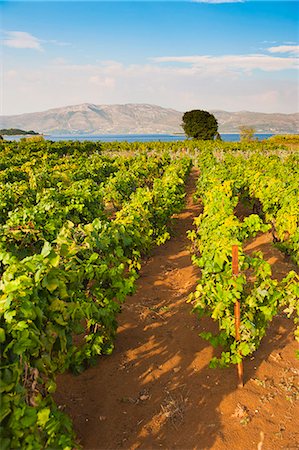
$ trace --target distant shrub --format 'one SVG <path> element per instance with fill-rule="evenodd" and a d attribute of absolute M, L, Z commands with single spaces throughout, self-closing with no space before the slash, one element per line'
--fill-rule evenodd
<path fill-rule="evenodd" d="M 291 135 L 276 135 L 272 136 L 267 140 L 273 143 L 280 144 L 292 144 L 299 145 L 299 134 L 295 134 Z"/>
<path fill-rule="evenodd" d="M 240 133 L 240 141 L 243 142 L 252 142 L 256 140 L 255 135 L 254 137 L 256 130 L 252 127 L 241 126 L 239 127 Z"/>
<path fill-rule="evenodd" d="M 25 137 L 20 139 L 21 142 L 41 142 L 45 141 L 44 137 L 40 135 L 36 135 L 36 136 Z"/>

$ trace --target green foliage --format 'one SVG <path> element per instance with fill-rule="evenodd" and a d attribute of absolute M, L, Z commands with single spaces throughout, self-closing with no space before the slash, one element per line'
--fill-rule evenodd
<path fill-rule="evenodd" d="M 299 145 L 299 134 L 297 134 L 291 135 L 293 134 L 290 134 L 286 135 L 276 135 L 272 136 L 267 140 L 269 141 L 276 144 L 281 145 Z"/>
<path fill-rule="evenodd" d="M 99 355 L 111 353 L 117 326 L 116 318 L 127 295 L 133 293 L 141 264 L 141 256 L 155 243 L 163 243 L 169 236 L 167 224 L 172 214 L 182 207 L 184 195 L 184 183 L 191 166 L 190 158 L 171 159 L 168 155 L 104 157 L 93 151 L 91 146 L 81 144 L 82 154 L 78 153 L 79 145 L 49 144 L 19 143 L 19 154 L 10 154 L 16 144 L 5 146 L 0 159 L 0 178 L 4 188 L 0 192 L 1 218 L 0 263 L 1 280 L 0 285 L 1 408 L 2 416 L 0 431 L 2 448 L 47 448 L 68 449 L 77 448 L 71 422 L 65 414 L 58 409 L 52 397 L 56 387 L 56 375 L 70 369 L 78 373 L 94 362 Z M 119 208 L 111 218 L 107 209 L 107 195 L 113 185 Z"/>
<path fill-rule="evenodd" d="M 189 233 L 194 249 L 193 261 L 202 269 L 202 278 L 190 299 L 198 316 L 209 315 L 219 324 L 219 333 L 201 335 L 214 345 L 223 347 L 221 357 L 212 359 L 211 366 L 235 364 L 257 349 L 270 321 L 277 312 L 283 310 L 298 323 L 298 276 L 292 271 L 280 282 L 272 279 L 270 266 L 259 253 L 248 257 L 242 250 L 243 242 L 248 238 L 271 228 L 280 246 L 298 262 L 299 241 L 298 228 L 298 154 L 272 143 L 231 143 L 188 141 L 181 143 L 129 143 L 46 142 L 0 142 L 0 345 L 2 357 L 0 366 L 1 408 L 2 418 L 0 432 L 2 448 L 77 448 L 70 420 L 54 403 L 52 395 L 56 388 L 55 379 L 57 374 L 69 369 L 79 372 L 96 361 L 98 355 L 111 353 L 117 325 L 116 318 L 127 295 L 134 292 L 142 257 L 154 244 L 162 244 L 169 236 L 168 222 L 172 214 L 179 211 L 184 202 L 184 184 L 191 166 L 191 157 L 198 162 L 201 172 L 196 193 L 203 201 L 204 211 L 196 221 L 197 229 Z M 233 315 L 236 298 L 241 299 L 241 341 L 236 343 Z M 236 206 L 241 200 L 254 207 L 257 212 L 240 221 L 234 214 Z M 240 275 L 236 277 L 231 274 L 231 244 L 239 244 Z M 182 147 L 188 156 L 181 158 Z M 294 334 L 299 340 L 299 327 Z"/>
<path fill-rule="evenodd" d="M 295 262 L 299 263 L 299 157 L 298 153 L 288 154 L 284 159 L 280 158 L 276 155 L 264 155 L 254 152 L 245 160 L 242 156 L 231 158 L 228 154 L 224 161 L 225 170 L 229 173 L 231 178 L 238 181 L 238 188 L 242 198 L 252 204 L 253 208 L 258 209 L 259 214 L 262 214 L 265 220 L 270 224 L 275 241 L 279 243 L 280 248 L 284 250 L 291 255 Z"/>
<path fill-rule="evenodd" d="M 182 126 L 184 130 L 186 135 L 193 138 L 203 140 L 213 140 L 217 135 L 218 124 L 216 119 L 213 114 L 210 114 L 209 112 L 201 110 L 193 110 L 184 113 L 183 118 L 183 122 Z"/>
<path fill-rule="evenodd" d="M 251 127 L 241 126 L 240 129 L 240 138 L 241 142 L 251 142 L 255 140 L 254 134 L 256 133 L 255 129 Z"/>
<path fill-rule="evenodd" d="M 41 135 L 32 135 L 34 136 L 23 137 L 19 140 L 22 142 L 44 142 L 45 140 L 45 138 Z"/>
<path fill-rule="evenodd" d="M 204 212 L 195 220 L 196 230 L 188 233 L 193 245 L 194 253 L 193 262 L 201 268 L 201 277 L 195 291 L 190 296 L 194 311 L 200 317 L 204 315 L 212 317 L 219 324 L 219 334 L 204 333 L 200 335 L 214 346 L 220 345 L 223 350 L 219 359 L 215 357 L 211 360 L 211 367 L 219 366 L 223 367 L 240 362 L 242 358 L 253 353 L 258 347 L 266 331 L 268 324 L 281 308 L 290 315 L 296 311 L 298 318 L 299 276 L 291 272 L 280 282 L 271 278 L 271 266 L 263 259 L 263 255 L 259 253 L 248 256 L 242 250 L 242 245 L 245 240 L 259 232 L 264 232 L 270 229 L 272 225 L 265 223 L 257 214 L 252 214 L 240 221 L 234 214 L 239 199 L 244 197 L 248 185 L 251 193 L 250 181 L 262 186 L 258 196 L 268 207 L 272 214 L 276 209 L 279 218 L 279 204 L 285 200 L 281 191 L 275 201 L 275 192 L 280 188 L 269 182 L 268 171 L 281 170 L 275 157 L 261 157 L 264 171 L 260 174 L 256 172 L 255 155 L 244 161 L 244 157 L 229 154 L 219 163 L 211 151 L 207 150 L 202 152 L 198 160 L 201 176 L 198 183 L 197 195 L 203 199 Z M 240 300 L 241 312 L 240 341 L 235 340 L 234 307 L 236 300 Z M 293 212 L 293 196 L 299 192 L 293 190 L 296 183 L 295 178 L 290 176 L 288 180 L 293 189 L 288 190 L 289 214 L 298 221 L 298 211 Z M 232 245 L 239 245 L 239 266 L 240 272 L 238 276 L 232 275 Z M 298 327 L 295 338 L 299 338 Z M 291 232 L 290 222 L 287 229 Z M 287 173 L 282 166 L 282 173 Z M 283 183 L 286 190 L 285 178 Z"/>

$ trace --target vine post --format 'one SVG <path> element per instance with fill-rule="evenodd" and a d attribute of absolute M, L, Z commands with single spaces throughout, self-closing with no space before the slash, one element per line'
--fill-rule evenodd
<path fill-rule="evenodd" d="M 234 307 L 235 325 L 235 329 L 236 341 L 240 341 L 240 300 L 236 299 Z M 232 248 L 232 268 L 233 276 L 237 276 L 239 274 L 238 253 L 238 245 L 233 245 Z M 242 361 L 237 364 L 238 383 L 238 387 L 243 387 L 243 363 Z"/>

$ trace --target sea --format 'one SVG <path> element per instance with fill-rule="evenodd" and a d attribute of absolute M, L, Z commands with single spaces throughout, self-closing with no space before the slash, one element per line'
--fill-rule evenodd
<path fill-rule="evenodd" d="M 97 135 L 78 135 L 73 134 L 71 135 L 44 135 L 45 140 L 58 141 L 90 141 L 113 142 L 173 142 L 186 140 L 186 135 L 162 134 L 115 134 L 111 135 L 107 134 Z M 240 142 L 240 134 L 221 134 L 222 140 L 226 142 Z M 268 138 L 274 134 L 255 134 L 255 136 L 258 140 L 262 140 Z M 5 140 L 12 140 L 19 141 L 23 136 L 5 136 Z"/>

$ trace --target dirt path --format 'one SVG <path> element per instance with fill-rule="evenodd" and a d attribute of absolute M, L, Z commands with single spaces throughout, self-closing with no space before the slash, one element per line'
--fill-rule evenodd
<path fill-rule="evenodd" d="M 210 345 L 197 336 L 200 331 L 216 329 L 211 320 L 198 320 L 186 302 L 188 295 L 195 287 L 199 274 L 192 265 L 188 249 L 189 243 L 185 232 L 192 227 L 193 218 L 199 214 L 200 207 L 192 202 L 197 174 L 193 169 L 187 187 L 187 208 L 178 215 L 174 225 L 174 237 L 163 246 L 154 250 L 151 258 L 143 265 L 136 294 L 128 298 L 120 318 L 115 350 L 112 356 L 99 358 L 98 364 L 76 377 L 69 374 L 59 377 L 56 399 L 72 417 L 77 434 L 85 450 L 97 449 L 216 449 L 250 450 L 257 448 L 267 450 L 299 448 L 299 392 L 298 387 L 299 365 L 294 356 L 296 345 L 293 336 L 292 322 L 281 315 L 275 320 L 255 357 L 245 362 L 245 388 L 236 389 L 235 368 L 223 370 L 208 369 L 208 363 L 214 352 Z M 291 266 L 280 253 L 273 257 L 270 243 L 262 240 L 249 242 L 252 247 L 266 249 L 274 272 L 290 270 Z"/>

